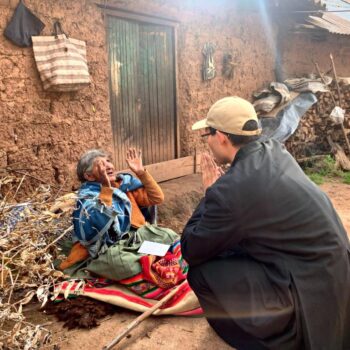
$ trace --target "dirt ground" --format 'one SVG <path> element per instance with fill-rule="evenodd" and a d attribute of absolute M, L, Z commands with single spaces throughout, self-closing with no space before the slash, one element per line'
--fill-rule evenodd
<path fill-rule="evenodd" d="M 224 350 L 232 349 L 222 341 L 209 326 L 204 318 L 172 317 L 151 317 L 143 322 L 138 328 L 131 332 L 131 336 L 120 343 L 115 349 L 142 349 L 193 350 L 197 349 L 206 350 L 213 349 Z M 57 322 L 53 316 L 47 316 L 33 309 L 27 312 L 28 319 L 33 321 L 37 318 L 40 323 L 49 322 L 48 328 L 53 332 L 53 341 L 47 349 L 64 350 L 91 350 L 100 349 L 107 344 L 127 325 L 134 320 L 137 314 L 129 311 L 122 311 L 104 319 L 98 327 L 90 330 L 74 330 L 70 331 L 63 329 L 62 324 Z M 175 228 L 180 232 L 183 225 L 203 193 L 198 174 L 162 183 L 166 197 L 166 203 L 159 210 L 160 224 L 166 225 Z M 350 186 L 336 182 L 323 184 L 321 188 L 329 195 L 350 235 Z M 56 349 L 52 346 L 57 343 Z"/>
<path fill-rule="evenodd" d="M 324 192 L 326 192 L 332 201 L 332 202 L 338 213 L 347 232 L 350 238 L 350 186 L 342 183 L 334 182 L 330 182 L 332 183 L 327 183 L 320 186 Z"/>

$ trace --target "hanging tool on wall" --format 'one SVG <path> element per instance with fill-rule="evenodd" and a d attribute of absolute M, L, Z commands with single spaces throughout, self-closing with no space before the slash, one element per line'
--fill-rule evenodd
<path fill-rule="evenodd" d="M 238 66 L 237 58 L 234 58 L 234 55 L 231 53 L 225 53 L 223 57 L 223 68 L 222 73 L 224 77 L 228 79 L 234 79 L 235 67 Z"/>
<path fill-rule="evenodd" d="M 207 42 L 204 46 L 202 52 L 204 56 L 204 62 L 202 70 L 203 76 L 203 80 L 209 80 L 213 79 L 216 75 L 216 69 L 214 65 L 214 61 L 213 56 L 215 49 L 214 44 Z"/>

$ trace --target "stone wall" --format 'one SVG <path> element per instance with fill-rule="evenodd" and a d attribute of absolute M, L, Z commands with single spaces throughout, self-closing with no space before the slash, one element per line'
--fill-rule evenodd
<path fill-rule="evenodd" d="M 25 0 L 26 5 L 47 25 L 41 35 L 51 35 L 53 20 L 59 19 L 70 36 L 86 41 L 88 64 L 92 81 L 91 86 L 74 93 L 52 93 L 43 91 L 35 65 L 32 49 L 16 47 L 1 34 L 0 41 L 0 167 L 20 168 L 50 183 L 70 188 L 76 183 L 75 174 L 75 164 L 82 152 L 89 148 L 98 147 L 113 151 L 108 93 L 108 57 L 106 47 L 106 34 L 102 10 L 98 8 L 92 0 Z M 170 17 L 179 21 L 177 30 L 178 84 L 178 104 L 177 109 L 181 132 L 180 136 L 181 156 L 191 154 L 199 138 L 197 134 L 190 131 L 191 124 L 204 116 L 212 103 L 222 97 L 236 94 L 249 99 L 252 92 L 274 79 L 274 56 L 267 39 L 266 31 L 258 14 L 250 11 L 242 12 L 232 6 L 230 1 L 221 0 L 204 5 L 202 1 L 192 0 L 183 1 L 173 0 L 108 1 L 108 3 L 124 9 L 152 15 Z M 214 56 L 218 75 L 213 81 L 203 82 L 201 78 L 202 48 L 206 41 L 214 43 L 217 48 Z M 221 75 L 223 54 L 232 51 L 237 54 L 238 60 L 234 79 L 228 80 Z M 3 32 L 18 1 L 12 0 L 0 0 L 0 32 Z"/>

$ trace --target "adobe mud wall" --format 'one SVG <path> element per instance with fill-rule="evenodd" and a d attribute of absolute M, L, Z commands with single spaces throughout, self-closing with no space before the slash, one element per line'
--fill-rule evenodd
<path fill-rule="evenodd" d="M 329 33 L 319 34 L 318 41 L 313 33 L 296 34 L 290 33 L 283 33 L 285 28 L 281 27 L 279 33 L 279 48 L 282 55 L 282 79 L 307 76 L 312 73 L 317 74 L 317 71 L 313 62 L 317 62 L 320 68 L 321 72 L 333 76 L 330 55 L 332 53 L 334 60 L 338 77 L 350 77 L 350 36 L 341 35 L 337 35 Z M 325 93 L 330 102 L 324 107 L 325 104 L 321 94 L 317 94 L 319 102 L 312 107 L 303 117 L 295 133 L 286 143 L 287 149 L 292 153 L 295 158 L 299 159 L 319 154 L 325 154 L 330 153 L 330 147 L 327 140 L 327 136 L 331 135 L 334 142 L 340 143 L 346 151 L 346 146 L 343 134 L 339 126 L 334 126 L 329 120 L 329 115 L 334 106 L 328 93 Z M 349 110 L 350 102 L 348 94 L 343 94 L 342 101 L 342 108 L 346 110 L 346 114 L 344 124 L 345 128 L 349 129 Z M 332 85 L 333 93 L 338 102 L 338 94 L 333 83 Z M 347 87 L 341 87 L 344 91 L 348 91 Z"/>
<path fill-rule="evenodd" d="M 87 44 L 87 58 L 92 81 L 91 86 L 78 92 L 70 93 L 50 93 L 43 90 L 36 68 L 32 48 L 21 48 L 12 44 L 2 34 L 13 13 L 13 5 L 18 3 L 12 0 L 9 6 L 0 6 L 0 133 L 0 167 L 20 168 L 52 184 L 71 186 L 75 179 L 74 168 L 79 155 L 88 148 L 101 147 L 111 150 L 111 135 L 108 100 L 107 59 L 105 44 L 104 24 L 101 16 L 94 6 L 90 6 L 84 1 L 52 1 L 26 0 L 26 4 L 46 25 L 42 33 L 44 35 L 51 35 L 54 18 L 61 19 L 66 30 L 72 37 L 84 39 Z"/>
<path fill-rule="evenodd" d="M 66 32 L 72 37 L 86 41 L 88 64 L 92 81 L 91 86 L 74 93 L 51 93 L 43 91 L 33 56 L 32 48 L 21 48 L 14 45 L 1 34 L 0 39 L 0 168 L 8 167 L 26 169 L 25 171 L 46 181 L 69 189 L 76 183 L 75 174 L 75 165 L 80 155 L 87 149 L 98 147 L 113 151 L 108 93 L 108 57 L 106 47 L 106 33 L 102 11 L 91 0 L 25 0 L 26 4 L 46 25 L 41 35 L 51 35 L 53 22 L 56 18 L 61 21 Z M 177 30 L 178 86 L 178 102 L 177 111 L 180 124 L 180 132 L 181 156 L 191 154 L 199 138 L 197 134 L 190 131 L 191 124 L 204 116 L 212 103 L 222 97 L 236 94 L 248 99 L 254 90 L 258 89 L 274 79 L 274 56 L 265 35 L 265 29 L 257 13 L 237 11 L 229 1 L 216 1 L 214 5 L 205 5 L 200 1 L 156 0 L 117 0 L 107 2 L 120 8 L 157 16 L 171 17 L 180 21 Z M 203 82 L 201 76 L 203 57 L 201 51 L 206 41 L 214 43 L 217 47 L 214 57 L 218 76 L 210 82 Z M 228 80 L 222 76 L 222 59 L 225 52 L 234 52 L 239 57 L 234 79 Z M 0 30 L 2 34 L 11 17 L 17 0 L 0 0 Z"/>
<path fill-rule="evenodd" d="M 282 54 L 282 69 L 284 78 L 295 77 L 301 77 L 311 73 L 317 73 L 313 61 L 317 62 L 322 72 L 324 73 L 331 70 L 331 62 L 329 56 L 332 52 L 334 59 L 338 76 L 343 77 L 350 77 L 350 36 L 343 35 L 327 34 L 327 33 L 318 40 L 312 34 L 306 33 L 296 33 L 282 34 L 280 31 L 279 40 L 280 50 Z"/>

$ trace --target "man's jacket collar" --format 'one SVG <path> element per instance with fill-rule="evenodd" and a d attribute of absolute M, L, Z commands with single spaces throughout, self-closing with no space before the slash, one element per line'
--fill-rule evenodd
<path fill-rule="evenodd" d="M 235 166 L 236 163 L 241 160 L 245 158 L 252 153 L 256 152 L 257 151 L 262 148 L 262 145 L 260 141 L 254 141 L 240 148 L 235 156 L 235 157 L 231 165 L 231 167 Z"/>

